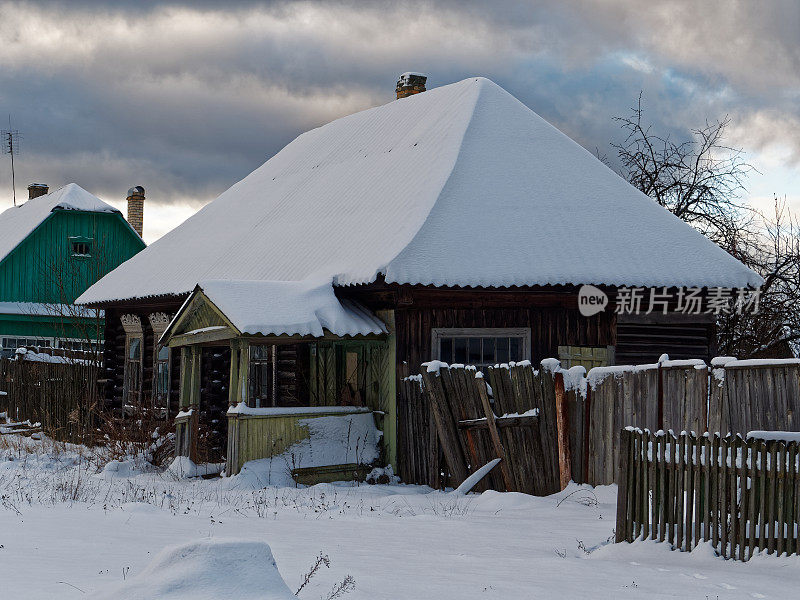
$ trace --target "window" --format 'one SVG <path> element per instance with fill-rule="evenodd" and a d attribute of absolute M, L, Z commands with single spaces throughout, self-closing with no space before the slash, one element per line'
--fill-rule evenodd
<path fill-rule="evenodd" d="M 155 382 L 153 398 L 155 408 L 160 409 L 168 410 L 169 406 L 170 376 L 170 348 L 165 346 L 159 347 L 156 356 L 154 368 L 154 374 Z"/>
<path fill-rule="evenodd" d="M 250 349 L 249 388 L 248 405 L 255 407 L 270 407 L 278 405 L 277 378 L 277 353 L 275 345 L 251 345 Z"/>
<path fill-rule="evenodd" d="M 142 360 L 143 332 L 140 318 L 136 315 L 127 314 L 121 316 L 121 321 L 126 334 L 123 392 L 123 403 L 127 406 L 139 406 L 141 402 L 142 382 Z"/>
<path fill-rule="evenodd" d="M 460 363 L 474 365 L 481 368 L 500 363 L 530 359 L 530 330 L 526 328 L 482 328 L 456 329 L 434 328 L 432 332 L 432 358 L 448 363 Z"/>
<path fill-rule="evenodd" d="M 148 314 L 148 320 L 153 333 L 154 345 L 152 358 L 153 370 L 152 395 L 153 408 L 162 416 L 166 417 L 169 411 L 171 372 L 170 366 L 171 358 L 171 348 L 159 345 L 159 341 L 170 323 L 172 316 L 165 313 L 159 312 Z"/>
<path fill-rule="evenodd" d="M 69 239 L 71 255 L 74 257 L 91 257 L 92 242 L 91 238 L 79 237 L 70 237 Z"/>
<path fill-rule="evenodd" d="M 131 406 L 139 405 L 141 390 L 141 379 L 142 363 L 141 359 L 142 345 L 142 337 L 132 337 L 128 339 L 125 366 L 125 380 L 124 384 L 125 404 Z"/>

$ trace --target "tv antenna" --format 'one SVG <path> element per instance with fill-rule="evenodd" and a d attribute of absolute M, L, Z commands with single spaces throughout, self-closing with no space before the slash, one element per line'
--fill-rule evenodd
<path fill-rule="evenodd" d="M 0 137 L 2 137 L 3 152 L 10 155 L 11 159 L 12 187 L 13 202 L 16 207 L 15 178 L 15 170 L 14 159 L 15 155 L 19 153 L 20 147 L 21 135 L 18 130 L 12 129 L 11 120 L 11 115 L 8 116 L 8 129 L 0 131 Z"/>

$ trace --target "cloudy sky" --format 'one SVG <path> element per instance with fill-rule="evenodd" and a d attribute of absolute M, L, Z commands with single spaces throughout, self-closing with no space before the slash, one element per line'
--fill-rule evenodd
<path fill-rule="evenodd" d="M 397 75 L 406 70 L 425 71 L 431 88 L 476 75 L 488 76 L 587 148 L 614 158 L 609 142 L 621 138 L 612 116 L 626 114 L 642 89 L 647 114 L 659 131 L 683 138 L 692 127 L 730 115 L 729 144 L 745 149 L 749 161 L 761 172 L 749 178 L 748 199 L 764 205 L 775 194 L 787 198 L 800 211 L 800 4 L 795 0 L 743 1 L 605 0 L 386 2 L 91 2 L 0 2 L 0 128 L 6 128 L 7 113 L 24 136 L 17 162 L 17 194 L 25 198 L 27 182 L 42 181 L 56 187 L 72 181 L 123 209 L 126 190 L 134 184 L 146 187 L 145 240 L 153 241 L 269 158 L 299 133 L 344 115 L 392 100 Z M 11 205 L 10 161 L 0 155 L 0 209 Z"/>

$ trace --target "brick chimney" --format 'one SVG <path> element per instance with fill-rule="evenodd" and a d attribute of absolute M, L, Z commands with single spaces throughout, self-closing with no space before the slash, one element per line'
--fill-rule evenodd
<path fill-rule="evenodd" d="M 397 99 L 420 93 L 426 91 L 426 84 L 427 76 L 421 73 L 406 72 L 399 77 L 396 88 Z"/>
<path fill-rule="evenodd" d="M 127 206 L 127 220 L 132 227 L 141 237 L 143 232 L 143 212 L 145 196 L 145 189 L 141 186 L 136 186 L 128 189 Z"/>
<path fill-rule="evenodd" d="M 28 185 L 29 199 L 33 199 L 47 194 L 49 190 L 49 186 L 47 184 L 37 183 L 32 183 Z"/>

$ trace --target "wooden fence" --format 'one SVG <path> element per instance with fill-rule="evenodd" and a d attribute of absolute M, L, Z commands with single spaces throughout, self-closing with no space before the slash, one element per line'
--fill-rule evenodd
<path fill-rule="evenodd" d="M 453 484 L 446 480 L 446 475 L 439 465 L 444 465 L 441 446 L 438 439 L 436 429 L 430 409 L 430 404 L 422 386 L 422 375 L 417 375 L 404 378 L 400 381 L 397 407 L 399 424 L 398 433 L 398 474 L 403 482 L 422 484 L 437 489 Z"/>
<path fill-rule="evenodd" d="M 12 421 L 28 421 L 41 423 L 42 430 L 48 435 L 58 440 L 79 442 L 88 440 L 95 433 L 97 400 L 96 379 L 97 371 L 95 366 L 81 361 L 68 363 L 41 362 L 22 360 L 0 359 L 0 390 L 6 394 L 0 396 L 0 412 L 5 412 Z"/>
<path fill-rule="evenodd" d="M 539 415 L 545 424 L 554 419 L 564 424 L 561 429 L 542 424 L 545 430 L 554 430 L 565 438 L 560 461 L 568 459 L 570 475 L 575 482 L 596 485 L 612 484 L 616 481 L 622 429 L 629 426 L 655 431 L 662 430 L 687 431 L 699 434 L 707 431 L 744 434 L 752 430 L 800 430 L 800 421 L 793 416 L 800 411 L 800 360 L 734 361 L 730 359 L 715 359 L 710 367 L 700 360 L 668 361 L 647 365 L 594 368 L 586 375 L 580 366 L 564 372 L 550 365 L 551 371 L 562 373 L 567 385 L 563 397 L 563 412 L 544 404 Z M 404 481 L 439 486 L 454 485 L 438 439 L 427 393 L 422 387 L 422 375 L 401 384 L 398 406 L 400 475 Z M 495 414 L 503 403 L 502 395 L 508 388 L 518 395 L 507 405 L 513 413 L 517 396 L 521 406 L 533 406 L 530 400 L 524 400 L 522 370 L 534 371 L 529 364 L 502 369 L 488 369 L 486 375 L 495 393 Z M 461 418 L 485 417 L 474 394 L 462 386 L 453 389 L 447 400 Z M 502 372 L 511 378 L 506 385 L 504 378 L 496 385 L 491 381 Z M 498 474 L 493 473 L 489 485 L 496 486 Z M 465 396 L 461 406 L 455 398 L 467 393 L 474 395 Z M 465 457 L 471 466 L 473 457 Z M 511 434 L 500 432 L 504 438 Z"/>
<path fill-rule="evenodd" d="M 593 369 L 588 376 L 584 394 L 569 395 L 571 423 L 581 423 L 583 436 L 571 438 L 571 453 L 583 459 L 583 467 L 572 469 L 575 482 L 596 485 L 612 484 L 615 480 L 620 448 L 620 431 L 627 426 L 656 430 L 667 429 L 703 432 L 707 429 L 708 370 L 703 361 L 671 361 L 650 365 Z"/>
<path fill-rule="evenodd" d="M 650 539 L 668 542 L 676 549 L 689 551 L 701 542 L 709 542 L 724 557 L 747 561 L 757 550 L 779 554 L 800 554 L 800 466 L 800 448 L 797 442 L 745 440 L 740 436 L 703 435 L 663 433 L 626 429 L 621 434 L 620 479 L 617 510 L 616 541 L 632 541 L 636 539 Z"/>
<path fill-rule="evenodd" d="M 401 383 L 398 418 L 408 420 L 400 427 L 399 440 L 400 475 L 405 480 L 437 486 L 456 487 L 472 473 L 495 458 L 502 458 L 499 468 L 492 471 L 475 489 L 493 489 L 545 495 L 559 491 L 569 480 L 569 456 L 567 452 L 563 375 L 542 369 L 535 371 L 529 363 L 490 367 L 484 377 L 474 367 L 450 366 L 439 363 L 430 369 L 424 368 L 422 375 L 405 378 Z"/>

